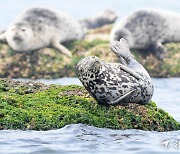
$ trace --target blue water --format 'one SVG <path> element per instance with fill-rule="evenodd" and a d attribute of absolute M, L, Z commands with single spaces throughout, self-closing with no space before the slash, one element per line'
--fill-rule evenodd
<path fill-rule="evenodd" d="M 69 125 L 63 128 L 57 130 L 43 131 L 16 131 L 10 130 L 0 131 L 0 153 L 3 154 L 56 154 L 54 153 L 61 154 L 108 154 L 110 153 L 117 154 L 121 153 L 126 154 L 143 154 L 170 153 L 168 154 L 176 153 L 180 153 L 180 146 L 178 142 L 180 139 L 180 131 L 170 132 L 154 132 L 138 130 L 123 130 L 125 131 L 99 128 L 84 125 L 80 124 L 74 125 Z"/>
<path fill-rule="evenodd" d="M 0 131 L 0 154 L 43 154 L 93 154 L 91 153 L 100 154 L 108 154 L 110 153 L 117 154 L 121 153 L 126 154 L 153 154 L 166 153 L 170 154 L 175 153 L 180 154 L 180 131 L 166 132 L 145 131 L 132 129 L 130 130 L 115 130 L 100 128 L 79 124 L 77 125 L 69 125 L 61 129 L 56 130 L 42 131 L 19 131 L 10 130 Z M 177 120 L 180 121 L 180 112 L 178 111 L 180 107 L 180 78 L 172 78 L 168 79 L 152 79 L 155 87 L 155 92 L 153 98 L 156 102 L 158 106 L 164 109 Z M 47 84 L 60 84 L 64 85 L 73 84 L 81 85 L 80 81 L 76 78 L 62 78 L 60 79 L 51 80 L 41 79 L 37 80 Z"/>
<path fill-rule="evenodd" d="M 154 132 L 138 130 L 123 130 L 125 131 L 99 128 L 84 125 L 80 124 L 74 125 L 69 125 L 61 129 L 56 130 L 44 131 L 16 131 L 10 130 L 0 131 L 0 153 L 3 154 L 66 154 L 111 154 L 121 154 L 119 153 L 128 154 L 149 154 L 170 153 L 168 154 L 176 153 L 180 153 L 180 146 L 178 142 L 180 139 L 180 131 L 172 132 Z"/>

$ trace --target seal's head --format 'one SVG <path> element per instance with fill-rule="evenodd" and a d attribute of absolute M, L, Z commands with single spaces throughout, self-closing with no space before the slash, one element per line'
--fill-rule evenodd
<path fill-rule="evenodd" d="M 87 57 L 83 59 L 80 61 L 79 62 L 76 67 L 77 69 L 77 74 L 79 78 L 85 87 L 87 87 L 88 81 L 96 77 L 96 75 L 97 77 L 101 69 L 102 65 L 102 61 L 100 61 L 100 59 L 98 57 L 94 56 L 89 56 L 91 57 Z"/>
<path fill-rule="evenodd" d="M 29 24 L 27 23 L 16 23 L 14 24 L 13 24 L 8 28 L 6 38 L 8 43 L 13 50 L 18 51 L 26 51 L 28 49 L 29 43 L 32 37 L 33 33 L 33 32 Z"/>

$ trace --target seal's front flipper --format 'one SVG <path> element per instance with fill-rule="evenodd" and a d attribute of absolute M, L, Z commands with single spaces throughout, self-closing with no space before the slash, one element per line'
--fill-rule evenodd
<path fill-rule="evenodd" d="M 140 76 L 132 69 L 124 65 L 121 65 L 121 69 L 128 73 L 134 77 L 138 80 L 140 79 Z"/>
<path fill-rule="evenodd" d="M 128 97 L 133 94 L 134 91 L 135 93 L 135 89 L 132 90 L 119 98 L 113 101 L 107 103 L 110 105 L 115 105 L 119 103 L 124 102 L 124 100 Z"/>
<path fill-rule="evenodd" d="M 57 41 L 53 41 L 55 42 L 52 42 L 52 47 L 53 47 L 57 49 L 64 54 L 70 57 L 72 56 L 72 54 L 67 48 L 62 45 Z"/>
<path fill-rule="evenodd" d="M 163 60 L 164 57 L 167 51 L 167 49 L 161 44 L 163 43 L 158 42 L 160 43 L 156 43 L 152 46 L 152 50 L 154 54 L 159 60 Z"/>
<path fill-rule="evenodd" d="M 2 43 L 6 42 L 6 36 L 5 32 L 1 34 L 0 35 L 0 42 L 4 42 Z"/>

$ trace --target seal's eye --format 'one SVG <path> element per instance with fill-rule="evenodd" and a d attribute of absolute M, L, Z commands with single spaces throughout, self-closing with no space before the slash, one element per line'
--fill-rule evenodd
<path fill-rule="evenodd" d="M 101 67 L 101 65 L 99 61 L 97 61 L 93 64 L 92 65 L 90 68 L 91 68 L 91 71 L 95 72 L 99 72 Z"/>
<path fill-rule="evenodd" d="M 27 30 L 23 29 L 21 30 L 24 32 Z"/>

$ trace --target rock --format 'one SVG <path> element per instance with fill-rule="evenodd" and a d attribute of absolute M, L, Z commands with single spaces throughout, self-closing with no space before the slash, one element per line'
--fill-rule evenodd
<path fill-rule="evenodd" d="M 180 130 L 180 124 L 176 121 L 167 113 L 163 110 L 157 107 L 155 103 L 151 102 L 150 104 L 144 105 L 129 103 L 126 105 L 110 106 L 106 106 L 98 105 L 97 103 L 88 93 L 83 87 L 73 85 L 67 86 L 53 85 L 47 86 L 41 83 L 27 82 L 13 81 L 6 79 L 0 79 L 0 129 L 13 129 L 30 130 L 28 129 L 37 130 L 46 130 L 62 128 L 66 125 L 71 124 L 76 124 L 80 123 L 98 127 L 102 128 L 121 129 L 119 130 L 130 129 L 137 129 L 155 131 L 169 131 Z"/>
<path fill-rule="evenodd" d="M 68 65 L 71 65 L 72 60 L 61 54 L 56 50 L 48 48 L 42 49 L 36 52 L 31 52 L 27 54 L 25 53 L 20 53 L 16 54 L 6 45 L 4 44 L 0 46 L 0 77 L 19 78 L 57 78 L 65 76 L 68 76 L 68 72 L 66 72 L 66 67 L 68 67 Z"/>
<path fill-rule="evenodd" d="M 42 49 L 35 53 L 27 54 L 14 54 L 12 50 L 5 44 L 0 44 L 0 77 L 19 78 L 57 78 L 67 76 L 76 76 L 76 72 L 75 67 L 79 60 L 87 56 L 97 56 L 101 59 L 111 62 L 118 62 L 116 57 L 109 49 L 109 45 L 108 34 L 113 26 L 104 26 L 104 27 L 96 29 L 89 31 L 84 40 L 80 41 L 72 41 L 64 44 L 73 54 L 73 58 L 68 58 L 60 53 L 56 50 L 49 48 Z M 152 77 L 180 77 L 180 43 L 170 43 L 165 45 L 168 50 L 166 57 L 161 61 L 160 61 L 148 51 L 144 52 L 133 51 L 133 53 L 139 62 L 145 67 Z"/>

